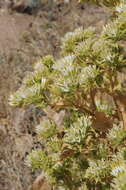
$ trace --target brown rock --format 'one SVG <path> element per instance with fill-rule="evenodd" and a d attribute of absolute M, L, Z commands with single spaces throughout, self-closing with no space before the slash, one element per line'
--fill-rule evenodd
<path fill-rule="evenodd" d="M 22 12 L 26 11 L 27 12 L 28 11 L 29 13 L 30 9 L 37 7 L 40 3 L 40 0 L 35 0 L 37 1 L 33 0 L 10 0 L 9 4 L 8 2 L 10 8 L 13 10 L 16 10 L 18 12 Z"/>
<path fill-rule="evenodd" d="M 16 149 L 18 153 L 21 157 L 24 157 L 26 152 L 30 152 L 33 146 L 33 141 L 32 136 L 27 134 L 28 135 L 23 135 L 16 138 L 15 141 Z"/>

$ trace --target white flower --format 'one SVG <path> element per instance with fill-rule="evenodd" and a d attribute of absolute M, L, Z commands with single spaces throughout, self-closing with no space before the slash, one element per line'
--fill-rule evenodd
<path fill-rule="evenodd" d="M 116 177 L 116 175 L 117 177 L 119 173 L 125 171 L 125 167 L 123 165 L 119 165 L 121 166 L 118 166 L 113 169 L 112 170 L 111 174 Z"/>
<path fill-rule="evenodd" d="M 42 76 L 41 83 L 42 88 L 43 90 L 46 85 L 46 83 L 47 79 L 43 77 Z"/>
<path fill-rule="evenodd" d="M 92 66 L 90 65 L 82 69 L 80 76 L 80 84 L 85 83 L 89 80 L 95 80 L 96 76 L 98 75 L 98 71 L 95 65 Z"/>
<path fill-rule="evenodd" d="M 70 72 L 74 69 L 74 65 L 73 62 L 75 58 L 75 56 L 67 56 L 57 61 L 56 64 L 53 65 L 53 69 L 54 69 L 61 72 L 64 76 L 65 75 L 69 74 L 69 72 Z"/>

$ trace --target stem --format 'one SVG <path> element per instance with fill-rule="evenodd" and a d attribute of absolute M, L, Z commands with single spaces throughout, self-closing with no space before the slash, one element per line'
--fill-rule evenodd
<path fill-rule="evenodd" d="M 97 110 L 96 106 L 95 101 L 96 90 L 94 89 L 95 90 L 91 90 L 90 95 L 92 103 L 92 104 L 93 109 L 92 107 L 93 111 L 96 111 Z"/>
<path fill-rule="evenodd" d="M 126 130 L 126 96 L 118 95 L 116 98 L 116 102 L 120 113 L 120 117 L 122 118 L 120 118 L 123 122 L 124 129 Z"/>
<path fill-rule="evenodd" d="M 116 96 L 115 97 L 114 91 L 115 90 L 113 90 L 115 85 L 114 82 L 115 81 L 117 80 L 117 75 L 116 74 L 114 75 L 115 74 L 111 71 L 110 70 L 110 75 L 109 76 L 111 87 L 111 91 L 113 95 L 114 96 L 112 96 L 117 109 L 117 111 L 120 121 L 123 121 L 124 128 L 126 129 L 126 114 L 124 100 L 122 99 L 126 99 L 120 95 Z M 113 81 L 111 76 L 114 76 L 114 81 Z"/>

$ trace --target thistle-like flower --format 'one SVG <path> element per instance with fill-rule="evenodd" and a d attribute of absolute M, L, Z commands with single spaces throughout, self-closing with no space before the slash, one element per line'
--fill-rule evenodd
<path fill-rule="evenodd" d="M 113 128 L 109 130 L 109 132 L 107 136 L 107 137 L 114 146 L 117 146 L 123 143 L 126 139 L 126 132 L 123 127 L 123 125 L 121 122 L 119 125 L 113 124 Z"/>
<path fill-rule="evenodd" d="M 85 141 L 87 137 L 89 132 L 91 129 L 92 124 L 91 119 L 91 118 L 86 116 L 84 117 L 78 118 L 77 122 L 73 123 L 70 128 L 66 133 L 65 138 L 66 143 L 71 144 L 81 144 L 82 142 L 82 145 Z"/>

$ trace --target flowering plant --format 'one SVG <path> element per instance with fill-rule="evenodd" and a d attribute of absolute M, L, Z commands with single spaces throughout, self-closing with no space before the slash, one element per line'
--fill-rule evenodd
<path fill-rule="evenodd" d="M 10 97 L 10 104 L 16 106 L 24 106 L 32 104 L 43 109 L 47 116 L 36 128 L 39 138 L 43 148 L 41 149 L 32 151 L 27 158 L 27 164 L 34 169 L 40 168 L 47 179 L 54 189 L 77 190 L 91 190 L 95 189 L 100 190 L 122 190 L 126 189 L 126 151 L 125 147 L 126 143 L 126 87 L 125 83 L 126 63 L 125 40 L 126 40 L 126 4 L 124 0 L 116 1 L 107 0 L 103 1 L 94 1 L 98 4 L 113 8 L 116 13 L 116 17 L 104 27 L 101 33 L 97 34 L 95 28 L 90 27 L 86 29 L 81 27 L 72 32 L 67 33 L 63 39 L 61 47 L 63 58 L 56 60 L 51 56 L 44 56 L 34 67 L 34 72 L 30 73 L 24 80 L 20 89 Z"/>

